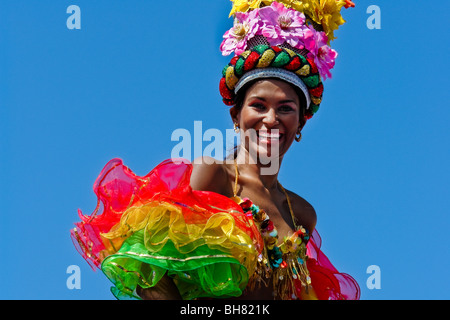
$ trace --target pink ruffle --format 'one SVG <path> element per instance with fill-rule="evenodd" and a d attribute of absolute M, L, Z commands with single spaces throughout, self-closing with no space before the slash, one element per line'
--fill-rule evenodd
<path fill-rule="evenodd" d="M 347 274 L 339 272 L 333 265 L 324 253 L 320 250 L 322 242 L 321 238 L 317 230 L 314 230 L 307 245 L 307 254 L 309 258 L 307 261 L 307 267 L 309 271 L 313 288 L 319 300 L 360 300 L 360 289 L 358 284 L 354 278 Z"/>

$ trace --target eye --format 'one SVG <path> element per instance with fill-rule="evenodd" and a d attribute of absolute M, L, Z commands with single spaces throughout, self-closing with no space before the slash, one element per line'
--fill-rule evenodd
<path fill-rule="evenodd" d="M 265 108 L 265 107 L 262 103 L 256 102 L 249 105 L 251 106 L 251 107 L 256 109 L 259 110 L 264 110 Z"/>
<path fill-rule="evenodd" d="M 295 109 L 289 105 L 282 105 L 278 108 L 280 112 L 282 112 L 286 113 L 295 111 Z"/>

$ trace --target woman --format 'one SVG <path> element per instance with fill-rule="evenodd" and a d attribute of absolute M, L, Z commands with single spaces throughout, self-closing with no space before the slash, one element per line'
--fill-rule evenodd
<path fill-rule="evenodd" d="M 80 215 L 82 220 L 72 232 L 75 243 L 88 261 L 101 268 L 114 284 L 113 292 L 117 297 L 130 296 L 145 299 L 241 298 L 250 299 L 359 299 L 359 287 L 353 278 L 336 270 L 320 250 L 320 238 L 315 230 L 316 214 L 312 206 L 304 199 L 292 192 L 285 190 L 278 180 L 278 172 L 284 156 L 294 141 L 300 141 L 302 128 L 317 110 L 321 101 L 323 88 L 321 78 L 328 74 L 331 64 L 326 60 L 335 55 L 329 48 L 325 31 L 313 31 L 312 24 L 307 24 L 303 11 L 294 8 L 293 1 L 259 1 L 256 8 L 234 1 L 235 25 L 226 35 L 222 47 L 223 52 L 233 51 L 237 54 L 224 69 L 220 89 L 224 102 L 231 106 L 230 113 L 236 131 L 241 132 L 241 143 L 231 160 L 196 159 L 194 167 L 187 163 L 177 164 L 170 160 L 165 161 L 144 177 L 137 177 L 117 159 L 110 160 L 93 186 L 100 200 L 96 210 L 90 217 Z M 344 5 L 343 1 L 328 0 L 338 4 L 337 11 Z M 245 51 L 239 49 L 243 40 Z"/>

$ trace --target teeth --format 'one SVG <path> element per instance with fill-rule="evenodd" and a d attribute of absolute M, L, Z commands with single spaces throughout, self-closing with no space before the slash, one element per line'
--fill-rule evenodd
<path fill-rule="evenodd" d="M 264 138 L 273 139 L 279 139 L 281 135 L 280 133 L 273 133 L 259 132 L 259 136 Z"/>

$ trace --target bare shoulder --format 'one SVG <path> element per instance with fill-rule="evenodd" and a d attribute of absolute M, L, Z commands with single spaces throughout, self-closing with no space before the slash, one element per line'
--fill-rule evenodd
<path fill-rule="evenodd" d="M 317 221 L 317 215 L 315 210 L 313 206 L 306 200 L 292 191 L 286 190 L 290 198 L 294 213 L 296 217 L 300 224 L 304 227 L 311 233 L 314 229 L 316 225 Z"/>
<path fill-rule="evenodd" d="M 228 176 L 226 168 L 224 162 L 210 157 L 201 157 L 193 160 L 193 171 L 192 171 L 190 183 L 193 190 L 210 191 L 219 193 L 223 193 L 223 189 L 227 184 L 228 180 Z"/>

